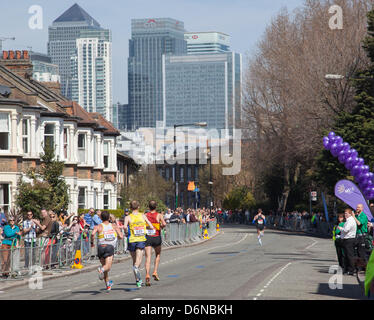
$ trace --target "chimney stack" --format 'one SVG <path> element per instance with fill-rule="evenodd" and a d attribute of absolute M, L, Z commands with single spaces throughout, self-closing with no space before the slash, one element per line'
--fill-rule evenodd
<path fill-rule="evenodd" d="M 32 76 L 33 66 L 29 54 L 27 50 L 23 50 L 22 53 L 19 49 L 15 51 L 11 50 L 9 51 L 3 51 L 2 58 L 0 61 L 0 65 L 5 67 L 11 71 L 24 78 L 29 78 Z"/>

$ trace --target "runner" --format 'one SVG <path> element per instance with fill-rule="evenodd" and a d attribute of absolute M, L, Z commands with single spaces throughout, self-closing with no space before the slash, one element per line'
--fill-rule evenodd
<path fill-rule="evenodd" d="M 263 209 L 258 209 L 258 213 L 254 218 L 252 223 L 255 224 L 256 224 L 257 231 L 259 244 L 262 246 L 262 242 L 261 238 L 264 234 L 265 223 L 266 223 L 265 215 L 263 215 L 262 210 Z"/>
<path fill-rule="evenodd" d="M 146 282 L 146 286 L 150 286 L 150 274 L 149 276 L 150 268 L 152 251 L 152 247 L 154 248 L 155 254 L 154 271 L 152 275 L 155 281 L 159 281 L 158 273 L 157 273 L 160 260 L 161 248 L 162 241 L 161 237 L 160 230 L 166 226 L 166 223 L 162 215 L 156 212 L 157 204 L 153 199 L 149 203 L 149 207 L 150 211 L 146 215 L 148 219 L 152 224 L 156 230 L 147 229 L 147 232 L 145 248 L 145 256 Z"/>
<path fill-rule="evenodd" d="M 126 234 L 128 233 L 128 225 L 130 230 L 129 245 L 129 250 L 131 254 L 133 261 L 133 269 L 136 281 L 136 285 L 140 288 L 142 284 L 142 281 L 139 269 L 142 259 L 145 246 L 146 238 L 145 236 L 146 232 L 146 224 L 148 224 L 152 230 L 156 230 L 154 227 L 144 214 L 138 211 L 139 207 L 139 203 L 136 201 L 131 201 L 130 206 L 132 213 L 125 218 L 124 227 Z"/>
<path fill-rule="evenodd" d="M 107 291 L 110 291 L 114 281 L 109 281 L 109 272 L 111 268 L 113 260 L 115 248 L 117 241 L 117 237 L 123 240 L 123 235 L 120 229 L 115 225 L 109 222 L 110 215 L 107 211 L 103 211 L 101 214 L 102 223 L 95 227 L 92 233 L 92 239 L 97 232 L 98 234 L 98 256 L 102 265 L 103 266 L 98 268 L 99 276 L 100 280 L 105 280 L 106 286 Z"/>

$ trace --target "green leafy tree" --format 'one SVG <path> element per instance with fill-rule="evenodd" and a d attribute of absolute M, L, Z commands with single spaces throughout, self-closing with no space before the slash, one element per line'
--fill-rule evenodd
<path fill-rule="evenodd" d="M 223 208 L 233 210 L 238 209 L 249 209 L 254 207 L 256 203 L 254 198 L 252 194 L 251 194 L 246 186 L 240 186 L 242 187 L 237 187 L 232 189 L 225 197 L 223 201 Z"/>
<path fill-rule="evenodd" d="M 367 69 L 357 72 L 353 77 L 352 82 L 356 90 L 354 99 L 356 103 L 351 113 L 342 111 L 336 120 L 333 130 L 336 134 L 342 137 L 344 141 L 349 143 L 352 148 L 356 149 L 360 157 L 364 158 L 365 162 L 372 170 L 374 166 L 374 11 L 370 11 L 367 15 L 368 19 L 368 33 L 363 42 L 363 46 L 371 62 Z M 328 151 L 322 150 L 317 158 L 317 168 L 315 174 L 315 179 L 331 191 L 337 181 L 343 178 L 354 179 L 350 175 L 349 171 Z"/>
<path fill-rule="evenodd" d="M 44 147 L 44 153 L 40 155 L 41 163 L 39 170 L 33 168 L 28 171 L 26 175 L 33 182 L 27 182 L 20 178 L 18 184 L 18 193 L 16 197 L 16 204 L 23 214 L 30 209 L 38 217 L 42 208 L 43 208 L 57 212 L 67 209 L 69 202 L 68 186 L 65 181 L 63 175 L 64 162 L 55 159 L 54 149 L 49 147 Z"/>

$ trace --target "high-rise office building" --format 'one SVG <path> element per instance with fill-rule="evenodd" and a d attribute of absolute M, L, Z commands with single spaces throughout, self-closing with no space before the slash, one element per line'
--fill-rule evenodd
<path fill-rule="evenodd" d="M 71 90 L 72 100 L 76 101 L 89 112 L 100 112 L 108 121 L 113 121 L 112 102 L 112 54 L 111 31 L 103 29 L 101 30 L 86 30 L 81 33 L 80 38 L 76 39 L 76 51 L 71 60 Z"/>
<path fill-rule="evenodd" d="M 40 82 L 60 82 L 60 77 L 59 73 L 58 66 L 54 64 L 52 64 L 51 59 L 48 55 L 41 53 L 34 52 L 30 52 L 30 59 L 33 65 L 33 78 Z"/>
<path fill-rule="evenodd" d="M 163 94 L 164 90 L 162 74 L 162 54 L 187 54 L 186 42 L 184 39 L 184 23 L 180 21 L 169 18 L 152 19 L 132 19 L 131 24 L 132 32 L 132 36 L 129 42 L 128 75 L 128 98 L 131 128 L 133 130 L 140 127 L 156 127 L 156 121 L 163 121 Z"/>
<path fill-rule="evenodd" d="M 74 4 L 53 22 L 48 31 L 49 35 L 48 44 L 48 56 L 50 56 L 53 64 L 58 65 L 61 78 L 61 88 L 62 94 L 72 100 L 72 75 L 71 73 L 74 68 L 71 64 L 73 56 L 76 54 L 77 46 L 77 39 L 98 38 L 99 40 L 103 30 L 108 34 L 108 30 L 101 28 L 99 23 L 77 4 Z"/>
<path fill-rule="evenodd" d="M 190 32 L 186 32 L 184 37 L 187 42 L 187 54 L 201 54 L 224 53 L 230 51 L 230 36 L 221 32 L 195 32 L 197 33 Z"/>
<path fill-rule="evenodd" d="M 239 127 L 241 119 L 241 89 L 242 83 L 241 79 L 242 59 L 241 54 L 230 52 L 225 53 L 203 54 L 177 56 L 169 55 L 164 55 L 163 60 L 163 80 L 165 84 L 165 89 L 163 103 L 164 113 L 164 122 L 166 127 L 171 127 L 175 124 L 202 122 L 207 122 L 208 128 L 223 129 L 230 129 Z"/>

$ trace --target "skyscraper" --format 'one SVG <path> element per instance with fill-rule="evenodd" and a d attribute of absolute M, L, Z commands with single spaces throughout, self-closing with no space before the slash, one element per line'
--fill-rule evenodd
<path fill-rule="evenodd" d="M 162 75 L 162 54 L 187 54 L 186 43 L 184 39 L 184 23 L 170 18 L 150 19 L 132 19 L 131 23 L 132 29 L 132 37 L 129 42 L 128 75 L 128 83 L 129 85 L 128 96 L 130 119 L 131 126 L 133 130 L 140 127 L 156 127 L 156 121 L 163 121 L 163 95 L 164 89 Z"/>
<path fill-rule="evenodd" d="M 51 58 L 53 63 L 58 65 L 61 78 L 61 88 L 62 94 L 69 98 L 75 100 L 90 112 L 99 112 L 105 116 L 108 120 L 111 120 L 112 96 L 111 43 L 111 35 L 110 30 L 101 28 L 100 24 L 85 11 L 78 4 L 74 4 L 53 22 L 49 29 L 48 54 Z"/>
<path fill-rule="evenodd" d="M 171 127 L 175 124 L 202 122 L 207 122 L 208 128 L 221 129 L 227 129 L 238 128 L 240 124 L 241 112 L 241 69 L 242 59 L 240 54 L 232 52 L 225 53 L 203 54 L 185 55 L 181 56 L 165 55 L 163 61 L 163 78 L 165 86 L 165 92 L 163 101 L 164 115 L 164 122 L 166 127 Z"/>
<path fill-rule="evenodd" d="M 71 72 L 72 100 L 76 101 L 89 112 L 100 112 L 108 121 L 113 121 L 112 116 L 112 54 L 111 34 L 109 30 L 89 30 L 81 32 L 81 37 L 76 40 L 76 51 L 71 60 Z"/>
<path fill-rule="evenodd" d="M 221 32 L 216 32 L 185 32 L 185 39 L 187 42 L 187 54 L 203 54 L 222 53 L 230 51 L 230 36 Z"/>

